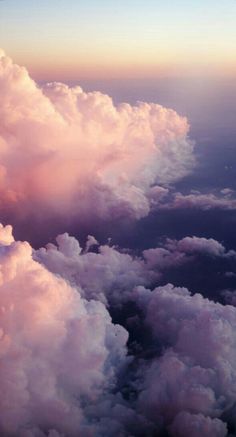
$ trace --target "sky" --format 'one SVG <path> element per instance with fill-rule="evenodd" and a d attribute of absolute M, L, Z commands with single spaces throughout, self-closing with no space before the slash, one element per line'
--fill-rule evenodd
<path fill-rule="evenodd" d="M 202 76 L 236 76 L 236 59 L 235 55 L 236 39 L 235 21 L 236 17 L 236 0 L 229 0 L 218 2 L 211 0 L 168 0 L 164 2 L 157 0 L 122 0 L 118 2 L 89 0 L 85 2 L 74 0 L 2 0 L 0 4 L 0 41 L 6 52 L 20 64 L 25 65 L 37 80 L 52 80 L 56 78 L 64 81 L 89 78 L 130 78 Z"/>
<path fill-rule="evenodd" d="M 0 358 L 0 437 L 236 437 L 236 112 L 235 1 L 121 1 L 114 6 L 109 1 L 35 0 L 0 0 Z"/>

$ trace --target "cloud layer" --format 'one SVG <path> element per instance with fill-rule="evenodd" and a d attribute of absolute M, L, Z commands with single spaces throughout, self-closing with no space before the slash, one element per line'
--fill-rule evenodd
<path fill-rule="evenodd" d="M 223 259 L 235 264 L 235 251 L 226 251 L 224 246 L 215 240 L 196 237 L 185 237 L 181 241 L 167 239 L 163 246 L 146 250 L 138 257 L 110 246 L 99 246 L 95 238 L 89 236 L 84 250 L 76 239 L 66 234 L 57 237 L 57 245 L 50 245 L 34 252 L 28 243 L 14 241 L 11 227 L 0 227 L 0 279 L 1 335 L 0 350 L 2 362 L 0 378 L 1 397 L 0 420 L 0 431 L 3 436 L 41 437 L 76 436 L 81 433 L 86 436 L 156 436 L 167 430 L 170 436 L 223 437 L 227 436 L 227 424 L 236 428 L 235 416 L 236 388 L 236 308 L 231 305 L 224 305 L 208 300 L 200 294 L 192 295 L 187 289 L 170 285 L 154 286 L 161 278 L 164 270 L 187 263 L 194 263 L 197 257 L 208 257 L 212 260 Z M 109 312 L 119 318 L 123 327 L 112 322 Z"/>

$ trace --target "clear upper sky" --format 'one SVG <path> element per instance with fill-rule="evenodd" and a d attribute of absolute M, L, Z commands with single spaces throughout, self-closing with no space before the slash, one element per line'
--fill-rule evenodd
<path fill-rule="evenodd" d="M 236 75 L 236 0 L 117 0 L 1 0 L 0 5 L 0 46 L 17 62 L 25 65 L 37 79 L 68 79 L 85 78 L 140 77 L 204 75 L 212 74 L 221 75 Z"/>

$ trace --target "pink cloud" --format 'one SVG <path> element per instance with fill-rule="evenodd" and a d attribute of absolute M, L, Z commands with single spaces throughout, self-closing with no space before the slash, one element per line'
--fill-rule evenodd
<path fill-rule="evenodd" d="M 1 51 L 0 62 L 0 91 L 1 97 L 0 120 L 0 200 L 2 209 L 20 216 L 34 213 L 39 218 L 44 219 L 52 214 L 73 219 L 77 217 L 91 217 L 91 209 L 94 216 L 109 218 L 129 215 L 138 218 L 148 214 L 151 202 L 150 189 L 153 184 L 172 182 L 186 175 L 193 166 L 193 145 L 188 136 L 188 121 L 174 112 L 159 105 L 140 102 L 134 107 L 124 103 L 116 107 L 109 96 L 96 92 L 85 93 L 80 87 L 70 88 L 66 85 L 59 83 L 48 84 L 40 88 L 29 76 L 25 68 L 17 66 Z M 166 193 L 155 190 L 151 194 L 161 196 Z"/>
<path fill-rule="evenodd" d="M 235 355 L 236 309 L 232 306 L 224 306 L 206 299 L 200 294 L 192 295 L 187 289 L 166 285 L 151 290 L 147 288 L 153 281 L 158 279 L 162 270 L 202 254 L 223 257 L 230 253 L 218 242 L 212 239 L 186 237 L 180 241 L 168 240 L 163 247 L 145 251 L 142 257 L 136 257 L 107 245 L 100 247 L 94 237 L 90 236 L 83 250 L 76 239 L 66 234 L 57 237 L 57 245 L 49 244 L 46 248 L 35 251 L 26 243 L 13 241 L 11 226 L 0 227 L 0 280 L 1 333 L 0 350 L 2 361 L 0 380 L 1 392 L 0 407 L 0 432 L 25 437 L 61 437 L 65 435 L 120 435 L 142 435 L 167 429 L 170 434 L 184 436 L 187 431 L 198 437 L 197 430 L 210 437 L 214 435 L 221 437 L 226 436 L 226 426 L 220 417 L 236 403 L 235 391 L 236 377 Z M 113 324 L 104 303 L 112 309 L 130 304 L 137 306 L 136 316 L 126 321 L 135 324 L 150 337 L 141 350 L 143 354 L 127 358 L 127 345 L 128 333 L 123 327 Z M 119 385 L 130 362 L 136 365 L 127 372 L 125 382 L 137 394 L 134 401 L 125 400 Z M 226 296 L 234 305 L 234 293 Z M 97 250 L 91 253 L 92 244 Z"/>
<path fill-rule="evenodd" d="M 0 372 L 0 435 L 44 436 L 43 430 L 49 432 L 51 437 L 66 435 L 72 436 L 83 435 L 94 435 L 94 427 L 87 418 L 86 407 L 99 403 L 101 398 L 115 386 L 117 372 L 126 365 L 126 343 L 128 334 L 123 327 L 113 324 L 109 315 L 103 304 L 99 302 L 82 300 L 79 289 L 74 289 L 64 280 L 51 273 L 44 267 L 32 259 L 32 249 L 27 242 L 15 242 L 10 232 L 10 227 L 0 228 L 0 266 L 1 276 L 0 302 L 1 314 L 0 339 L 1 367 Z"/>
<path fill-rule="evenodd" d="M 162 419 L 174 435 L 182 435 L 192 429 L 193 435 L 199 436 L 200 430 L 206 430 L 204 435 L 210 436 L 217 435 L 226 436 L 226 425 L 219 420 L 211 421 L 219 418 L 233 406 L 236 400 L 235 394 L 236 374 L 235 357 L 236 333 L 236 309 L 231 306 L 226 306 L 210 301 L 199 294 L 192 295 L 187 289 L 167 285 L 151 291 L 139 286 L 136 291 L 136 298 L 146 317 L 146 323 L 151 330 L 154 342 L 162 342 L 162 355 L 153 356 L 152 360 L 144 362 L 138 372 L 139 408 L 146 414 L 149 419 L 159 423 Z M 230 415 L 232 421 L 235 422 L 233 411 Z"/>
<path fill-rule="evenodd" d="M 52 272 L 60 275 L 72 284 L 81 288 L 86 297 L 100 300 L 104 303 L 119 303 L 129 299 L 133 289 L 137 285 L 148 285 L 154 279 L 158 278 L 159 273 L 153 271 L 141 257 L 134 257 L 127 253 L 118 250 L 117 248 L 106 245 L 102 246 L 98 246 L 98 253 L 88 251 L 89 244 L 86 244 L 86 251 L 82 250 L 77 240 L 67 234 L 63 234 L 56 238 L 57 245 L 50 244 L 34 252 L 34 259 L 46 266 Z M 87 243 L 94 242 L 93 237 L 90 236 Z"/>

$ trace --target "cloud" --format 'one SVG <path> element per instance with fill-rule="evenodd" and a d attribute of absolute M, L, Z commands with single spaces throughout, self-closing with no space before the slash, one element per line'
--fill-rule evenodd
<path fill-rule="evenodd" d="M 155 268 L 161 271 L 172 267 L 179 266 L 187 262 L 193 262 L 196 256 L 201 257 L 207 256 L 215 258 L 215 257 L 228 258 L 235 258 L 236 252 L 232 250 L 227 251 L 221 243 L 211 238 L 209 239 L 202 237 L 191 236 L 191 237 L 187 236 L 180 240 L 168 239 L 164 242 L 163 247 L 152 248 L 143 251 L 143 255 L 148 267 L 153 269 Z"/>
<path fill-rule="evenodd" d="M 220 420 L 224 414 L 228 413 L 228 420 L 235 425 L 234 405 L 236 401 L 235 389 L 236 379 L 235 351 L 236 345 L 236 309 L 231 306 L 224 306 L 206 299 L 200 294 L 193 295 L 186 289 L 167 285 L 151 291 L 141 287 L 137 288 L 136 299 L 145 315 L 146 324 L 150 327 L 152 338 L 152 349 L 156 345 L 156 354 L 152 353 L 152 359 L 141 363 L 138 372 L 137 386 L 139 394 L 138 403 L 139 407 L 147 417 L 157 423 L 163 423 L 172 431 L 173 435 L 226 436 L 226 426 Z M 158 354 L 158 344 L 161 344 L 162 352 Z M 192 430 L 193 434 L 188 434 L 187 429 Z M 200 434 L 204 428 L 206 433 Z"/>
<path fill-rule="evenodd" d="M 49 270 L 67 280 L 73 286 L 78 287 L 85 298 L 99 300 L 106 305 L 120 304 L 132 299 L 133 289 L 139 285 L 149 286 L 158 283 L 161 279 L 164 271 L 189 263 L 194 263 L 196 256 L 200 259 L 207 256 L 214 260 L 215 258 L 234 259 L 236 254 L 233 250 L 227 251 L 223 245 L 214 239 L 208 239 L 201 237 L 186 237 L 180 240 L 167 239 L 162 246 L 145 250 L 138 256 L 133 255 L 131 251 L 127 252 L 114 246 L 100 245 L 94 237 L 89 236 L 84 251 L 78 241 L 67 233 L 59 235 L 56 239 L 56 244 L 51 243 L 33 253 L 33 258 L 44 265 Z M 91 251 L 95 244 L 96 252 Z"/>
<path fill-rule="evenodd" d="M 53 273 L 58 274 L 65 278 L 70 284 L 81 288 L 86 298 L 99 300 L 106 304 L 109 303 L 116 304 L 129 300 L 130 293 L 136 285 L 147 285 L 158 277 L 158 272 L 153 272 L 141 257 L 134 257 L 130 254 L 118 250 L 117 248 L 106 245 L 98 247 L 98 252 L 88 252 L 88 244 L 86 244 L 86 251 L 82 250 L 77 240 L 67 234 L 61 234 L 56 239 L 57 245 L 50 244 L 34 252 L 34 259 L 46 266 Z M 92 241 L 90 236 L 88 242 Z"/>
<path fill-rule="evenodd" d="M 1 50 L 0 61 L 0 91 L 1 97 L 0 120 L 0 201 L 2 211 L 10 217 L 34 215 L 41 220 L 46 220 L 52 215 L 71 221 L 80 218 L 93 219 L 98 216 L 107 219 L 126 216 L 138 218 L 147 215 L 150 209 L 150 188 L 157 197 L 157 191 L 151 188 L 155 184 L 164 184 L 180 179 L 190 171 L 194 163 L 193 146 L 187 135 L 189 127 L 186 119 L 174 112 L 159 105 L 139 102 L 135 107 L 125 103 L 116 107 L 109 96 L 96 92 L 85 93 L 80 87 L 70 88 L 62 83 L 53 83 L 40 87 L 30 78 L 25 68 L 17 66 Z"/>
<path fill-rule="evenodd" d="M 231 271 L 226 271 L 225 273 L 225 277 L 229 278 L 233 278 L 236 277 L 236 273 Z"/>
<path fill-rule="evenodd" d="M 109 315 L 103 304 L 99 302 L 82 300 L 78 289 L 73 288 L 61 278 L 52 274 L 44 267 L 32 259 L 32 249 L 28 243 L 14 241 L 10 232 L 10 227 L 0 228 L 0 278 L 1 282 L 0 295 L 1 320 L 0 329 L 0 350 L 1 358 L 0 381 L 1 396 L 0 401 L 0 435 L 45 436 L 51 430 L 49 435 L 53 437 L 65 435 L 74 436 L 81 435 L 94 435 L 96 426 L 91 424 L 93 419 L 88 419 L 87 406 L 92 407 L 114 390 L 118 374 L 126 364 L 126 344 L 128 335 L 123 327 L 113 324 Z M 100 422 L 97 416 L 95 421 Z"/>
<path fill-rule="evenodd" d="M 187 208 L 195 209 L 206 210 L 205 211 L 214 209 L 229 210 L 236 210 L 236 200 L 231 197 L 232 192 L 230 192 L 230 196 L 228 191 L 222 190 L 221 192 L 221 196 L 212 193 L 202 194 L 198 192 L 193 193 L 185 195 L 178 192 L 173 194 L 172 200 L 162 204 L 163 209 L 189 209 Z"/>
<path fill-rule="evenodd" d="M 202 437 L 200 436 L 209 437 L 224 437 L 228 434 L 227 431 L 227 426 L 218 419 L 217 418 L 213 419 L 209 417 L 206 417 L 201 414 L 196 415 L 185 412 L 180 412 L 176 417 L 173 423 L 169 429 L 171 435 L 177 437 L 184 437 L 188 436 L 195 437 Z"/>
<path fill-rule="evenodd" d="M 234 194 L 234 190 L 230 188 L 225 188 L 221 190 L 221 193 L 225 196 L 230 197 L 232 197 L 230 196 Z"/>
<path fill-rule="evenodd" d="M 198 237 L 194 236 L 192 237 L 185 237 L 179 241 L 175 240 L 167 239 L 167 243 L 166 246 L 169 250 L 187 254 L 207 254 L 213 256 L 223 256 L 226 252 L 225 247 L 220 243 L 212 238 L 208 239 L 203 237 Z"/>
<path fill-rule="evenodd" d="M 0 226 L 0 280 L 1 334 L 0 349 L 2 364 L 0 378 L 1 397 L 0 404 L 0 432 L 4 437 L 10 433 L 14 436 L 29 437 L 93 435 L 97 437 L 123 435 L 160 435 L 166 429 L 171 436 L 226 436 L 226 420 L 235 424 L 234 413 L 236 377 L 236 311 L 233 292 L 225 294 L 225 298 L 230 305 L 225 306 L 206 299 L 200 294 L 193 295 L 185 288 L 178 288 L 171 285 L 153 287 L 153 283 L 160 281 L 162 271 L 180 263 L 191 262 L 197 256 L 227 258 L 229 253 L 217 240 L 195 237 L 186 237 L 179 241 L 167 239 L 162 247 L 144 251 L 143 256 L 138 257 L 114 247 L 100 246 L 93 236 L 89 236 L 84 251 L 76 239 L 67 234 L 59 235 L 55 245 L 50 243 L 45 249 L 33 250 L 28 243 L 14 241 L 11 227 Z M 130 331 L 129 344 L 127 329 L 113 323 L 104 302 L 112 315 L 117 308 L 122 312 L 122 324 Z"/>
<path fill-rule="evenodd" d="M 231 305 L 235 307 L 236 307 L 236 291 L 234 290 L 223 290 L 221 293 L 222 296 L 226 304 Z M 236 275 L 232 272 L 225 272 L 227 273 L 231 273 L 231 275 L 228 275 L 226 276 L 233 277 L 231 276 L 235 277 Z"/>

